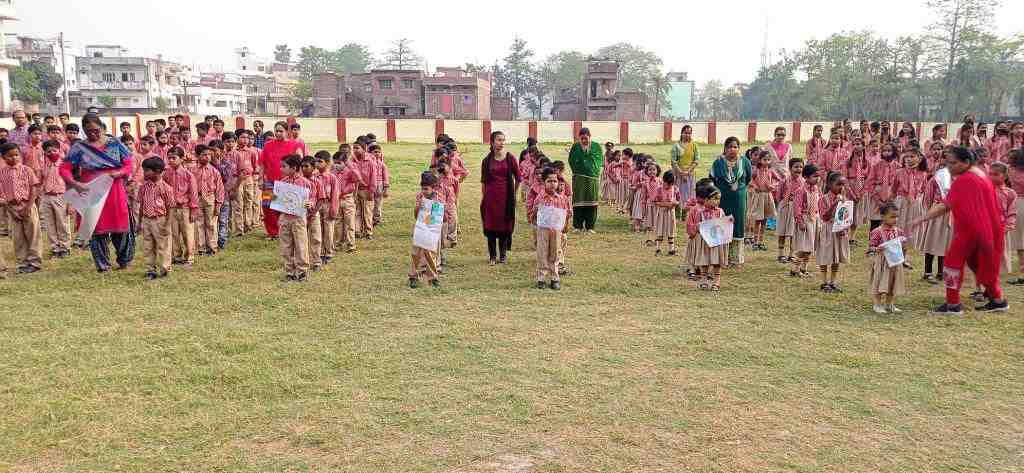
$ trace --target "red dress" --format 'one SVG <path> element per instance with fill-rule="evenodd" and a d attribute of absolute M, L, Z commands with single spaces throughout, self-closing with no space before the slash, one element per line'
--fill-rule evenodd
<path fill-rule="evenodd" d="M 965 265 L 972 269 L 978 282 L 986 288 L 986 295 L 994 299 L 1002 299 L 999 283 L 1000 271 L 1000 260 L 1005 246 L 1005 229 L 1003 219 L 991 181 L 975 167 L 955 178 L 945 200 L 952 214 L 953 226 L 953 237 L 944 259 L 944 278 L 947 290 L 947 303 L 959 304 L 959 290 L 963 282 L 963 269 Z"/>
<path fill-rule="evenodd" d="M 273 181 L 282 179 L 281 164 L 285 157 L 298 151 L 304 146 L 301 142 L 292 140 L 276 140 L 266 141 L 260 157 L 260 162 L 263 168 L 264 189 L 273 187 Z M 273 237 L 278 236 L 279 230 L 278 220 L 279 216 L 278 212 L 265 206 L 263 208 L 265 229 L 268 236 Z"/>
<path fill-rule="evenodd" d="M 481 173 L 484 181 L 482 187 L 482 200 L 480 206 L 484 232 L 510 233 L 514 230 L 515 220 L 515 187 L 518 183 L 519 171 L 518 164 L 511 154 L 506 154 L 506 158 L 501 160 L 495 159 L 490 160 L 490 170 L 482 169 Z M 510 194 L 508 190 L 510 185 L 513 190 Z"/>

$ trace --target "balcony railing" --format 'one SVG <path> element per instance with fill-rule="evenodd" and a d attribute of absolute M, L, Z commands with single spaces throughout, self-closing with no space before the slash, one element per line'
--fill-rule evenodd
<path fill-rule="evenodd" d="M 146 90 L 146 83 L 141 81 L 116 81 L 112 82 L 100 81 L 96 81 L 86 84 L 82 84 L 82 89 L 96 89 L 119 90 Z"/>

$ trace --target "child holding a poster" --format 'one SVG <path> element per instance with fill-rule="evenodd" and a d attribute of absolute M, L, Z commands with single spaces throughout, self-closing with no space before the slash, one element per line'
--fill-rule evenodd
<path fill-rule="evenodd" d="M 818 168 L 813 164 L 809 164 L 803 167 L 802 174 L 805 183 L 802 188 L 797 191 L 793 199 L 793 210 L 795 229 L 792 246 L 796 255 L 790 275 L 793 277 L 808 278 L 812 276 L 806 271 L 810 255 L 815 249 L 819 222 L 819 201 L 821 197 L 820 188 L 818 184 Z"/>
<path fill-rule="evenodd" d="M 816 258 L 822 277 L 821 291 L 835 293 L 842 292 L 836 281 L 840 265 L 848 262 L 850 257 L 850 247 L 848 235 L 849 229 L 853 216 L 852 202 L 844 196 L 847 182 L 846 178 L 839 172 L 832 172 L 828 174 L 825 187 L 829 191 L 821 198 L 820 207 L 820 215 L 821 223 L 817 237 Z"/>
<path fill-rule="evenodd" d="M 875 313 L 881 314 L 902 312 L 894 304 L 894 297 L 905 293 L 903 256 L 906 249 L 905 235 L 902 229 L 897 226 L 899 218 L 899 211 L 894 203 L 886 203 L 881 206 L 879 214 L 882 218 L 881 225 L 870 232 L 868 255 L 874 255 L 870 278 L 871 289 L 874 300 L 873 309 Z"/>
<path fill-rule="evenodd" d="M 697 224 L 694 229 L 687 229 L 697 234 L 691 234 L 691 238 L 696 238 L 695 262 L 705 276 L 705 281 L 699 284 L 700 289 L 715 292 L 720 291 L 721 275 L 721 266 L 728 263 L 728 243 L 731 238 L 732 233 L 731 229 L 718 228 L 712 232 L 712 238 L 699 228 L 706 222 L 723 219 L 725 215 L 724 210 L 720 208 L 721 193 L 713 184 L 697 188 L 697 197 L 704 200 L 704 206 L 691 210 L 697 214 L 696 218 Z"/>
<path fill-rule="evenodd" d="M 431 170 L 421 174 L 421 192 L 417 194 L 414 209 L 414 219 L 416 223 L 413 235 L 413 244 L 411 256 L 411 268 L 409 274 L 409 287 L 415 290 L 419 285 L 419 271 L 421 264 L 425 265 L 428 282 L 433 288 L 441 287 L 438 278 L 438 258 L 437 249 L 440 242 L 443 223 L 443 205 L 440 201 L 441 197 L 437 190 L 439 179 Z"/>
<path fill-rule="evenodd" d="M 312 199 L 316 196 L 312 191 L 313 187 L 311 183 L 301 175 L 302 160 L 296 153 L 286 157 L 281 167 L 283 178 L 277 182 L 307 190 L 306 197 L 303 203 L 289 202 L 286 208 L 282 208 L 279 223 L 279 237 L 281 254 L 284 261 L 285 281 L 293 281 L 302 282 L 306 281 L 310 267 L 309 238 L 307 227 L 307 213 L 315 207 Z M 271 197 L 271 208 L 274 208 L 279 198 L 277 194 L 278 185 L 275 185 L 275 190 Z M 307 212 L 296 211 L 295 205 L 302 205 Z M 294 194 L 288 198 L 295 198 Z"/>
<path fill-rule="evenodd" d="M 558 270 L 559 247 L 561 239 L 560 234 L 564 234 L 568 229 L 567 223 L 572 216 L 572 210 L 571 201 L 562 193 L 557 190 L 559 182 L 556 171 L 549 167 L 542 170 L 541 181 L 544 185 L 544 190 L 534 198 L 528 212 L 528 218 L 537 228 L 536 246 L 537 258 L 537 289 L 543 289 L 549 287 L 553 290 L 560 290 L 560 278 Z M 550 279 L 550 284 L 546 283 L 546 279 Z"/>

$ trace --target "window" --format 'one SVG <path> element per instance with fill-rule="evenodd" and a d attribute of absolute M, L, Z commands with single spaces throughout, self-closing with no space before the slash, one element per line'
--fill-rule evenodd
<path fill-rule="evenodd" d="M 265 67 L 263 66 L 258 66 L 258 71 L 261 72 L 265 72 Z"/>
<path fill-rule="evenodd" d="M 412 89 L 414 86 L 414 81 L 411 79 L 402 79 L 401 82 L 401 88 L 404 89 Z"/>
<path fill-rule="evenodd" d="M 243 51 L 243 52 L 240 53 L 241 57 L 244 58 L 245 58 L 247 53 Z M 243 68 L 244 70 L 244 67 Z"/>
<path fill-rule="evenodd" d="M 241 69 L 244 71 L 247 70 L 247 66 L 243 65 Z M 244 58 L 244 53 L 243 56 Z"/>
<path fill-rule="evenodd" d="M 383 89 L 387 90 L 392 89 L 393 84 L 391 79 L 382 79 L 378 82 L 380 83 L 380 88 Z"/>
<path fill-rule="evenodd" d="M 139 98 L 133 98 L 132 101 L 133 104 L 138 104 L 140 102 Z"/>
<path fill-rule="evenodd" d="M 217 100 L 214 104 L 215 107 L 225 107 L 227 106 L 227 102 L 222 100 L 218 101 Z"/>
<path fill-rule="evenodd" d="M 105 72 L 101 74 L 102 80 L 104 82 L 115 82 L 117 79 L 116 73 L 110 72 Z"/>
<path fill-rule="evenodd" d="M 469 95 L 464 95 L 463 98 L 463 103 L 466 105 L 471 105 L 473 102 L 473 97 Z"/>

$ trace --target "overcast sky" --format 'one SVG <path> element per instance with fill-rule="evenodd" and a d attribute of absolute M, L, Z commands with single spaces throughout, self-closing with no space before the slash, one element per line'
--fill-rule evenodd
<path fill-rule="evenodd" d="M 579 2 L 522 0 L 504 3 L 460 0 L 443 1 L 337 2 L 306 0 L 271 1 L 163 0 L 15 0 L 15 6 L 21 21 L 4 24 L 5 32 L 53 37 L 61 30 L 76 47 L 92 44 L 120 44 L 135 54 L 154 56 L 161 52 L 165 58 L 189 64 L 232 70 L 232 50 L 244 45 L 263 56 L 271 56 L 275 44 L 288 43 L 296 54 L 300 46 L 310 44 L 330 48 L 350 42 L 366 43 L 378 55 L 395 39 L 407 36 L 431 67 L 462 64 L 468 61 L 489 64 L 505 56 L 514 36 L 523 37 L 539 57 L 569 48 L 589 53 L 606 44 L 627 41 L 657 53 L 665 62 L 665 71 L 685 71 L 699 83 L 716 78 L 727 84 L 751 81 L 759 64 L 767 24 L 769 50 L 798 49 L 807 39 L 821 39 L 836 31 L 871 29 L 886 37 L 921 33 L 934 17 L 921 0 L 836 2 L 715 0 L 710 2 L 620 1 Z M 995 32 L 1005 35 L 1024 24 L 1024 0 L 1006 1 L 995 16 Z M 669 4 L 678 5 L 659 12 Z"/>

